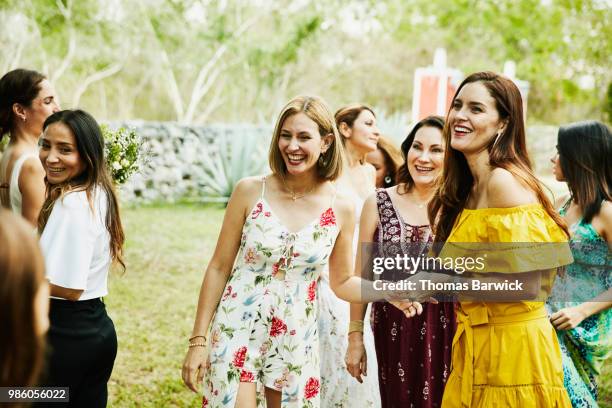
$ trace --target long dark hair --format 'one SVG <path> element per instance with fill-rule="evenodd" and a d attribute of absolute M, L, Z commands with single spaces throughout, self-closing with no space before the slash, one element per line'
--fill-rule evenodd
<path fill-rule="evenodd" d="M 25 107 L 29 107 L 34 99 L 36 98 L 41 89 L 40 84 L 46 77 L 42 74 L 36 71 L 23 69 L 15 69 L 5 74 L 0 80 L 0 142 L 4 135 L 12 130 L 15 123 L 13 111 L 13 105 L 17 103 Z"/>
<path fill-rule="evenodd" d="M 477 72 L 469 76 L 461 83 L 454 96 L 453 101 L 465 85 L 470 83 L 479 82 L 484 85 L 495 102 L 500 118 L 508 124 L 498 138 L 493 138 L 487 148 L 489 155 L 489 163 L 492 167 L 505 169 L 523 182 L 533 191 L 549 216 L 568 234 L 567 227 L 546 195 L 542 186 L 533 173 L 527 150 L 521 93 L 516 85 L 509 79 L 492 72 Z M 435 228 L 435 240 L 439 242 L 446 241 L 454 225 L 456 219 L 465 206 L 474 182 L 471 172 L 464 154 L 451 147 L 451 124 L 447 117 L 443 133 L 446 150 L 441 182 L 436 195 L 429 204 L 428 211 L 430 222 Z"/>
<path fill-rule="evenodd" d="M 78 176 L 61 184 L 52 185 L 47 182 L 47 194 L 39 218 L 39 232 L 43 231 L 53 208 L 54 203 L 66 193 L 70 191 L 85 191 L 90 204 L 92 203 L 93 190 L 98 186 L 106 193 L 108 200 L 108 210 L 106 216 L 106 227 L 110 235 L 110 244 L 112 260 L 120 263 L 125 270 L 125 265 L 123 261 L 123 244 L 125 239 L 119 212 L 119 206 L 113 183 L 106 166 L 104 155 L 104 142 L 101 130 L 95 119 L 88 113 L 82 110 L 63 110 L 53 114 L 46 119 L 43 125 L 43 131 L 53 123 L 60 122 L 66 125 L 72 132 L 75 138 L 78 152 L 85 166 L 85 170 Z"/>
<path fill-rule="evenodd" d="M 444 127 L 444 119 L 439 116 L 428 116 L 420 121 L 414 126 L 401 145 L 401 149 L 404 163 L 398 170 L 396 178 L 396 184 L 404 183 L 405 187 L 403 193 L 406 193 L 411 190 L 414 185 L 414 181 L 408 169 L 407 155 L 414 141 L 414 139 L 418 130 L 424 127 L 433 127 L 443 131 Z M 400 191 L 398 186 L 398 194 L 403 194 Z"/>
<path fill-rule="evenodd" d="M 583 214 L 583 223 L 590 223 L 595 215 L 599 213 L 603 200 L 612 201 L 612 137 L 609 127 L 597 121 L 584 121 L 563 126 L 559 129 L 557 147 L 559 155 L 561 169 L 568 185 L 572 199 L 579 207 Z"/>
<path fill-rule="evenodd" d="M 32 234 L 31 227 L 23 219 L 7 210 L 0 209 L 0 279 L 0 326 L 2 330 L 0 337 L 0 387 L 35 386 L 43 365 L 45 344 L 44 337 L 37 333 L 37 319 L 35 305 L 36 296 L 44 281 L 44 261 L 38 244 Z"/>

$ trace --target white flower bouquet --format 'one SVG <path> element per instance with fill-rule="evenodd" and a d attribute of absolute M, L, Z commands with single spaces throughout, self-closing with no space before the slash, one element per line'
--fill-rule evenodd
<path fill-rule="evenodd" d="M 106 125 L 102 123 L 101 128 L 104 137 L 106 161 L 108 168 L 113 179 L 117 184 L 124 184 L 140 167 L 140 160 L 142 152 L 143 141 L 134 129 L 122 127 L 116 130 L 112 130 Z"/>

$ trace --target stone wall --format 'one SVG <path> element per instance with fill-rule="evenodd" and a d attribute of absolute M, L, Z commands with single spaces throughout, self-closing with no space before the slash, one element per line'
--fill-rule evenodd
<path fill-rule="evenodd" d="M 125 126 L 134 128 L 144 138 L 147 161 L 141 172 L 134 175 L 121 189 L 122 201 L 136 203 L 160 201 L 167 202 L 174 202 L 180 199 L 199 201 L 217 201 L 205 192 L 206 184 L 204 173 L 211 168 L 204 163 L 211 159 L 216 160 L 219 153 L 219 147 L 222 137 L 229 141 L 230 145 L 240 138 L 248 138 L 262 166 L 255 174 L 267 171 L 267 149 L 272 130 L 271 126 L 236 125 L 187 126 L 175 123 L 131 121 L 109 123 L 111 127 Z M 528 148 L 535 171 L 556 194 L 565 190 L 565 183 L 557 183 L 552 177 L 550 159 L 555 151 L 557 127 L 551 126 L 530 126 L 527 131 Z"/>
<path fill-rule="evenodd" d="M 168 122 L 153 122 L 132 121 L 108 123 L 112 129 L 123 126 L 133 128 L 141 135 L 144 141 L 144 163 L 141 170 L 135 174 L 121 188 L 121 199 L 125 202 L 137 203 L 156 202 L 174 202 L 180 199 L 203 201 L 224 201 L 220 199 L 211 198 L 205 191 L 205 172 L 211 173 L 210 166 L 206 166 L 207 162 L 218 159 L 219 151 L 219 140 L 225 138 L 231 146 L 239 138 L 248 138 L 254 151 L 267 150 L 269 137 L 272 132 L 271 127 L 250 125 L 225 125 L 191 126 Z M 263 164 L 267 164 L 267 157 L 259 157 Z"/>

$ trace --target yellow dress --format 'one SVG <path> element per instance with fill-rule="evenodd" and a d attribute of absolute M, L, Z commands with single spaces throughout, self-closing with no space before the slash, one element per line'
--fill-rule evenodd
<path fill-rule="evenodd" d="M 457 312 L 458 329 L 453 340 L 452 355 L 452 370 L 444 391 L 442 408 L 465 407 L 522 407 L 564 407 L 571 408 L 570 400 L 564 388 L 561 354 L 555 331 L 548 318 L 542 301 L 518 301 L 510 303 L 476 302 L 460 302 Z M 503 273 L 527 272 L 537 270 L 543 271 L 541 291 L 548 292 L 551 287 L 558 267 L 571 263 L 572 259 L 566 236 L 540 204 L 530 204 L 509 208 L 464 209 L 458 218 L 442 251 L 439 256 L 444 257 L 453 253 L 453 247 L 465 243 L 528 243 L 529 248 L 521 247 L 516 250 L 506 250 L 502 256 L 493 254 L 491 260 L 497 267 L 488 270 Z M 491 245 L 490 253 L 503 252 L 499 246 Z"/>

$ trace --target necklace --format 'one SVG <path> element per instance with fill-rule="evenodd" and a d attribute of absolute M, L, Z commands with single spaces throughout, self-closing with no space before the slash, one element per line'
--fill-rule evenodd
<path fill-rule="evenodd" d="M 298 199 L 303 198 L 314 190 L 316 186 L 316 184 L 315 184 L 308 189 L 302 193 L 297 193 L 287 185 L 285 180 L 284 177 L 281 177 L 282 182 L 284 187 L 291 195 L 292 200 L 295 201 Z"/>
<path fill-rule="evenodd" d="M 415 195 L 414 193 L 412 194 L 413 202 L 417 207 L 417 208 L 421 209 L 425 208 L 428 204 L 430 200 L 428 200 L 424 202 L 419 202 L 415 199 Z"/>

